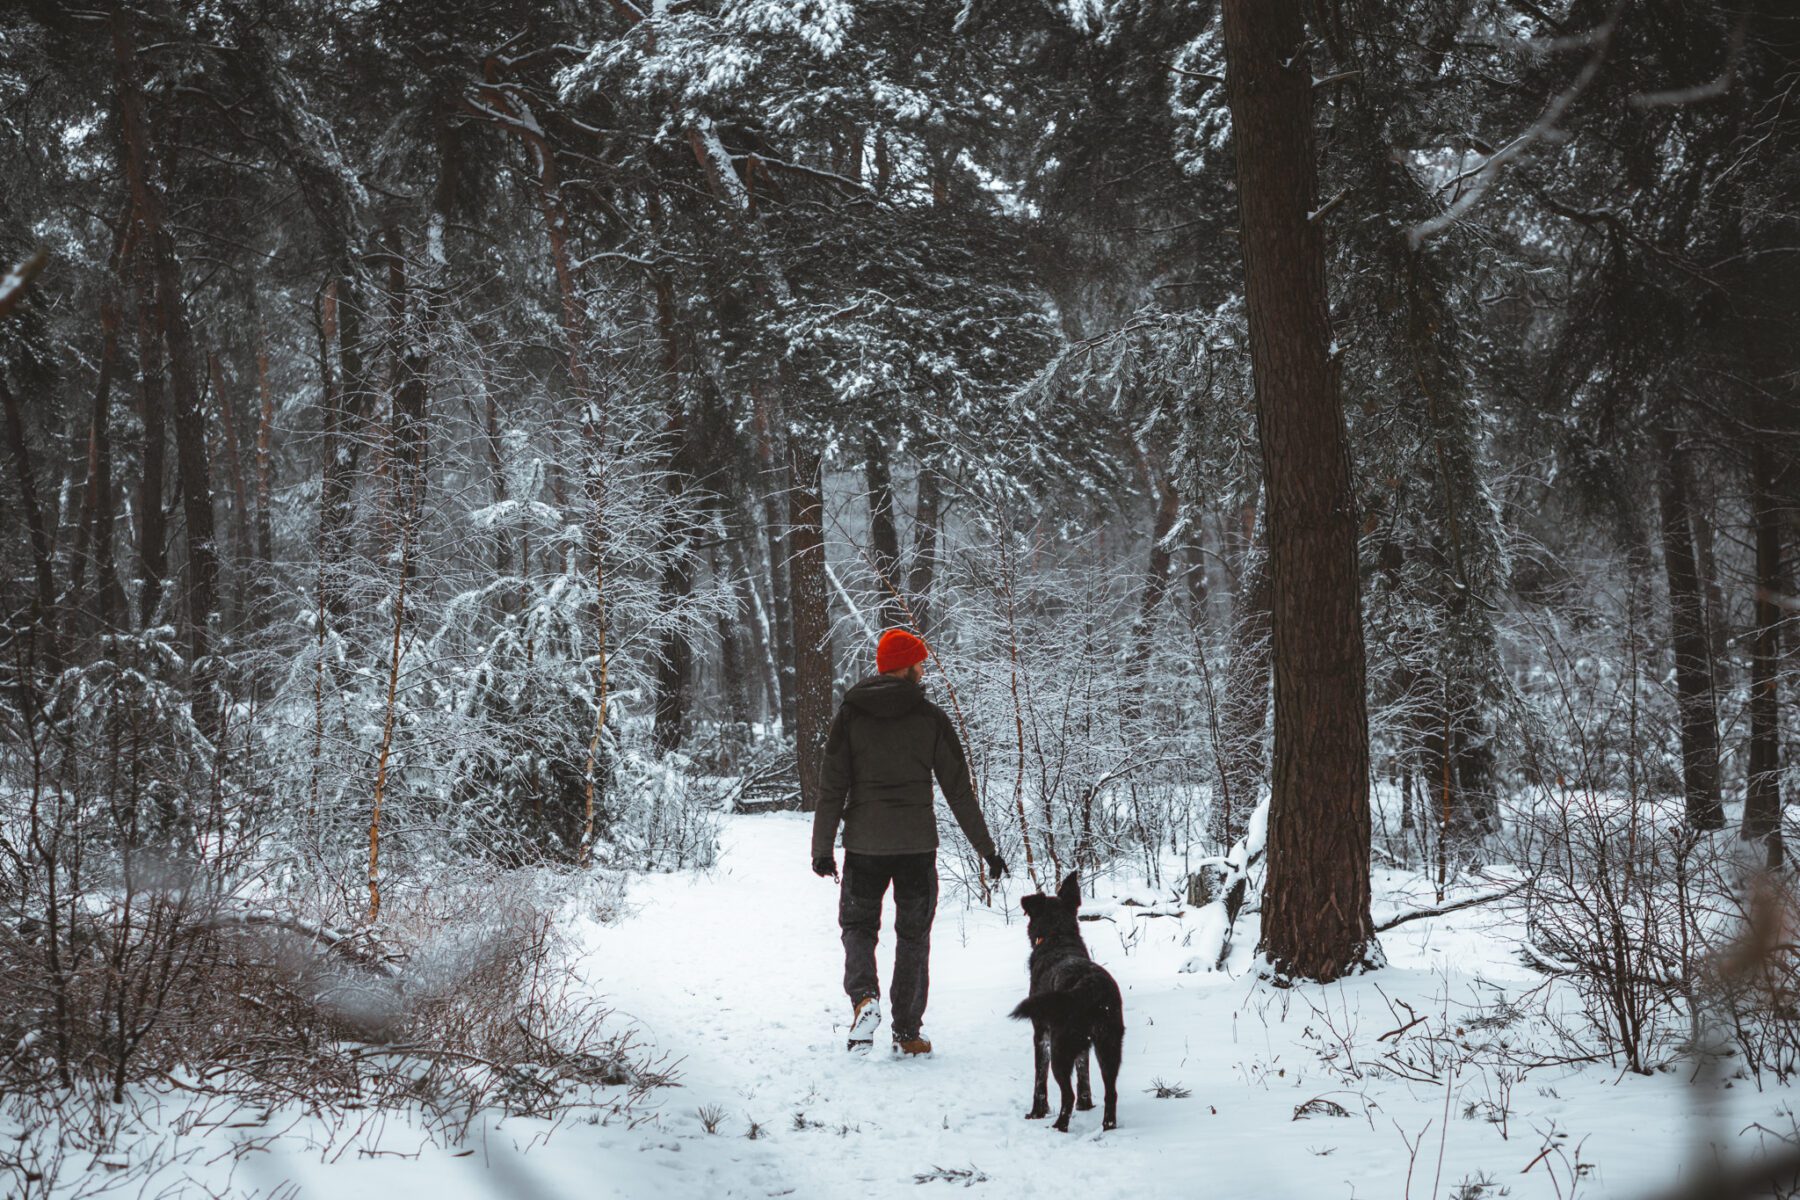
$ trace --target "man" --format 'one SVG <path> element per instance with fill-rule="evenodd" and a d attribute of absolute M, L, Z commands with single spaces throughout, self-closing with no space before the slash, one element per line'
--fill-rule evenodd
<path fill-rule="evenodd" d="M 880 1021 L 879 988 L 875 956 L 883 901 L 891 881 L 895 898 L 896 957 L 889 997 L 893 1010 L 893 1041 L 898 1053 L 928 1055 L 932 1048 L 920 1029 L 927 998 L 929 941 L 938 892 L 936 853 L 938 842 L 932 787 L 934 774 L 965 836 L 997 879 L 1006 873 L 976 801 L 963 749 L 950 718 L 927 698 L 921 684 L 928 649 L 921 639 L 901 629 L 887 630 L 877 645 L 878 674 L 849 688 L 829 731 L 822 763 L 822 790 L 813 825 L 813 869 L 820 877 L 837 877 L 833 848 L 841 819 L 845 852 L 838 913 L 845 953 L 845 989 L 854 1006 L 847 1048 L 868 1051 Z"/>

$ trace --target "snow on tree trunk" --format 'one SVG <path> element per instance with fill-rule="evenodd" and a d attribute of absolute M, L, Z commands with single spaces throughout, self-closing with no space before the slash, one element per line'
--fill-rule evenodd
<path fill-rule="evenodd" d="M 1231 952 L 1236 924 L 1253 882 L 1253 871 L 1263 862 L 1267 840 L 1270 800 L 1265 796 L 1256 806 L 1245 823 L 1245 831 L 1218 865 L 1223 868 L 1216 895 L 1204 906 L 1198 916 L 1191 943 L 1195 951 L 1180 968 L 1183 973 L 1204 973 L 1224 969 Z"/>

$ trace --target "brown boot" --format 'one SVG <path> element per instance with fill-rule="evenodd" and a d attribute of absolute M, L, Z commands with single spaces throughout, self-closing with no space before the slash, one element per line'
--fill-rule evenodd
<path fill-rule="evenodd" d="M 930 1055 L 932 1051 L 932 1043 L 921 1034 L 916 1034 L 910 1037 L 903 1037 L 895 1034 L 893 1041 L 896 1052 L 906 1056 L 917 1056 Z"/>
<path fill-rule="evenodd" d="M 875 1031 L 880 1022 L 880 1009 L 878 997 L 870 996 L 858 1001 L 853 1008 L 853 1017 L 847 1041 L 847 1049 L 851 1051 L 871 1049 Z"/>

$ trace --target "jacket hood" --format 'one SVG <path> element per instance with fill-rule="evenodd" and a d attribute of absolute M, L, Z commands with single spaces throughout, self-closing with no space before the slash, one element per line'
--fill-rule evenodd
<path fill-rule="evenodd" d="M 912 711 L 925 701 L 926 697 L 921 685 L 900 677 L 876 675 L 865 679 L 849 688 L 844 695 L 844 703 L 872 716 L 883 718 L 898 717 Z"/>

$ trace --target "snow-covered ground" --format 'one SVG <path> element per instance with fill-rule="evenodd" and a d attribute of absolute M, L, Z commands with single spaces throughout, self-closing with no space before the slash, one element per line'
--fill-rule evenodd
<path fill-rule="evenodd" d="M 806 818 L 774 813 L 728 819 L 716 869 L 636 880 L 626 919 L 582 928 L 592 983 L 655 1048 L 675 1058 L 682 1086 L 658 1090 L 628 1121 L 487 1121 L 461 1147 L 431 1148 L 395 1121 L 377 1145 L 322 1155 L 290 1138 L 237 1164 L 234 1188 L 311 1197 L 768 1197 L 816 1198 L 922 1196 L 965 1184 L 997 1197 L 1313 1197 L 1640 1196 L 1675 1182 L 1717 1142 L 1727 1159 L 1757 1152 L 1756 1124 L 1791 1133 L 1790 1095 L 1742 1081 L 1690 1083 L 1686 1071 L 1634 1077 L 1604 1063 L 1508 1071 L 1493 1064 L 1506 1055 L 1570 1053 L 1524 1017 L 1510 1024 L 1496 1004 L 1542 981 L 1514 961 L 1491 908 L 1406 924 L 1383 936 L 1390 967 L 1341 985 L 1276 990 L 1249 975 L 1182 975 L 1195 915 L 1150 917 L 1131 907 L 1095 903 L 1112 917 L 1084 925 L 1091 950 L 1125 989 L 1127 1024 L 1118 1131 L 1101 1134 L 1097 1112 L 1077 1113 L 1068 1136 L 1024 1118 L 1031 1074 L 1027 1029 L 1004 1016 L 1025 990 L 1026 940 L 1015 902 L 1027 886 L 1009 880 L 1004 909 L 939 907 L 926 1029 L 938 1048 L 929 1060 L 894 1060 L 881 1039 L 870 1057 L 845 1054 L 834 885 L 808 871 Z M 1392 911 L 1399 875 L 1378 879 L 1378 907 Z M 1186 1096 L 1151 1094 L 1156 1082 Z"/>

